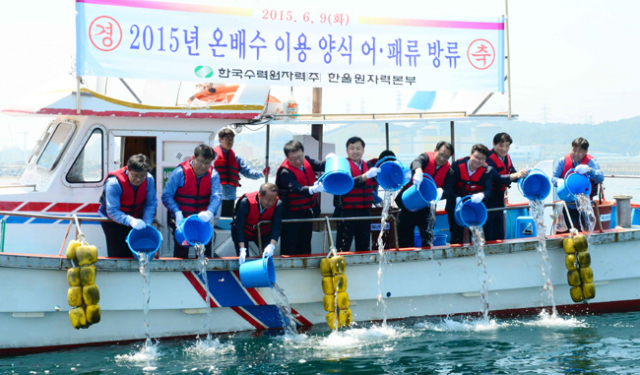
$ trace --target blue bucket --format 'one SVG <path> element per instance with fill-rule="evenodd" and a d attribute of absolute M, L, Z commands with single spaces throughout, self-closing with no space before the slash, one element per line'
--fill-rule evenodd
<path fill-rule="evenodd" d="M 204 222 L 199 219 L 197 214 L 194 214 L 183 220 L 177 225 L 174 235 L 177 242 L 183 246 L 200 244 L 205 245 L 212 240 L 213 232 L 213 228 L 209 222 Z"/>
<path fill-rule="evenodd" d="M 583 174 L 577 173 L 574 169 L 570 169 L 565 176 L 564 180 L 558 180 L 558 188 L 557 192 L 559 199 L 569 203 L 575 201 L 575 196 L 578 194 L 583 194 L 587 196 L 591 195 L 591 185 L 589 177 Z"/>
<path fill-rule="evenodd" d="M 246 262 L 240 266 L 239 274 L 242 286 L 246 288 L 271 287 L 276 283 L 275 267 L 272 258 L 263 254 L 262 259 Z"/>
<path fill-rule="evenodd" d="M 443 233 L 435 233 L 434 236 L 433 246 L 446 246 L 447 242 L 446 243 L 447 238 L 447 235 Z"/>
<path fill-rule="evenodd" d="M 471 202 L 471 196 L 466 196 L 457 203 L 455 209 L 455 219 L 458 224 L 463 227 L 474 226 L 483 226 L 487 219 L 488 214 L 485 206 L 482 202 L 478 204 Z"/>
<path fill-rule="evenodd" d="M 541 169 L 530 169 L 528 175 L 518 181 L 518 187 L 523 196 L 530 200 L 543 200 L 547 198 L 551 191 L 551 183 L 547 175 Z"/>
<path fill-rule="evenodd" d="M 351 173 L 349 162 L 346 158 L 339 156 L 335 156 L 326 160 L 324 173 L 320 178 L 325 191 L 334 195 L 344 195 L 353 189 L 354 183 Z"/>
<path fill-rule="evenodd" d="M 437 186 L 432 178 L 429 174 L 423 173 L 424 178 L 419 187 L 419 189 L 414 185 L 405 190 L 402 195 L 402 201 L 405 207 L 410 211 L 414 212 L 424 208 L 430 205 L 431 201 L 435 201 L 438 197 Z"/>
<path fill-rule="evenodd" d="M 162 242 L 162 235 L 156 228 L 151 225 L 147 225 L 145 228 L 137 230 L 138 229 L 132 229 L 127 236 L 126 241 L 131 251 L 137 259 L 139 253 L 150 253 L 149 259 L 153 259 L 159 249 Z"/>
<path fill-rule="evenodd" d="M 399 161 L 394 156 L 388 156 L 381 159 L 376 163 L 375 167 L 379 167 L 381 169 L 376 178 L 379 185 L 385 190 L 395 191 L 401 188 L 409 182 L 411 178 L 411 172 L 409 166 Z"/>

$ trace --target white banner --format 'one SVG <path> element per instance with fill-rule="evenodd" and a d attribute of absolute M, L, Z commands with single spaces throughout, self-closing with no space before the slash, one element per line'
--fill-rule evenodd
<path fill-rule="evenodd" d="M 504 19 L 476 20 L 431 20 L 371 17 L 347 13 L 328 13 L 281 9 L 276 4 L 254 9 L 135 0 L 77 0 L 77 75 L 229 83 L 326 87 L 365 87 L 404 88 L 433 91 L 504 91 Z"/>

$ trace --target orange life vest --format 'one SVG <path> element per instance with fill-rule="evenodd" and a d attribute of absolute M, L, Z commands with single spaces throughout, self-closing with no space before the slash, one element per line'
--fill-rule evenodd
<path fill-rule="evenodd" d="M 269 208 L 260 213 L 260 208 L 258 202 L 258 192 L 251 192 L 243 195 L 239 200 L 240 201 L 245 197 L 247 198 L 249 205 L 249 213 L 246 219 L 244 228 L 245 236 L 247 241 L 257 241 L 257 231 L 256 226 L 261 221 L 271 220 L 277 204 L 277 197 L 275 203 Z M 265 236 L 271 233 L 271 224 L 268 223 L 264 223 L 260 225 L 261 236 Z"/>
<path fill-rule="evenodd" d="M 507 161 L 506 165 L 496 153 L 493 149 L 491 150 L 490 159 L 495 163 L 497 172 L 501 175 L 509 175 L 512 167 L 512 162 L 508 153 L 506 156 L 506 161 Z M 493 182 L 493 190 L 500 191 L 504 191 L 507 189 L 507 185 L 499 184 Z"/>
<path fill-rule="evenodd" d="M 484 189 L 483 186 L 478 184 L 479 180 L 486 171 L 486 167 L 482 167 L 477 170 L 472 176 L 469 176 L 469 172 L 467 166 L 467 161 L 458 164 L 460 172 L 460 177 L 458 181 L 456 181 L 454 188 L 454 192 L 459 196 L 465 196 L 480 192 Z M 457 161 L 461 161 L 465 159 L 460 159 Z"/>
<path fill-rule="evenodd" d="M 120 211 L 135 218 L 142 218 L 143 214 L 144 204 L 146 200 L 147 188 L 147 177 L 145 180 L 136 190 L 129 180 L 127 174 L 124 172 L 128 170 L 127 166 L 109 173 L 105 180 L 105 188 L 108 178 L 116 178 L 120 185 L 123 191 L 120 200 Z M 100 199 L 100 202 L 105 208 L 106 213 L 106 191 L 104 190 Z"/>
<path fill-rule="evenodd" d="M 371 208 L 373 201 L 373 195 L 377 185 L 374 179 L 367 179 L 363 188 L 355 188 L 344 195 L 335 197 L 334 201 L 334 205 L 337 206 L 341 205 L 345 209 L 367 209 Z M 366 162 L 362 161 L 363 165 L 362 170 L 352 161 L 348 159 L 350 166 L 352 178 L 354 178 L 366 173 L 370 169 Z"/>
<path fill-rule="evenodd" d="M 570 153 L 565 155 L 564 164 L 564 168 L 561 175 L 561 178 L 564 179 L 569 170 L 574 169 L 572 157 Z M 590 197 L 594 197 L 598 191 L 598 185 L 594 181 L 590 179 L 592 189 L 591 190 Z M 589 161 L 593 159 L 593 156 L 587 154 L 578 164 L 588 165 Z"/>
<path fill-rule="evenodd" d="M 317 206 L 317 194 L 311 195 L 313 196 L 296 194 L 288 192 L 284 192 L 284 194 L 279 194 L 285 203 L 285 195 L 286 197 L 286 202 L 290 211 L 295 211 L 304 210 Z M 311 166 L 306 157 L 304 160 L 304 171 L 301 170 L 292 166 L 286 158 L 279 168 L 278 173 L 283 168 L 287 169 L 295 175 L 297 181 L 303 186 L 311 186 L 316 182 L 316 178 Z"/>
<path fill-rule="evenodd" d="M 241 186 L 239 185 L 240 177 L 240 169 L 234 151 L 230 149 L 226 154 L 220 146 L 215 146 L 213 149 L 217 156 L 214 162 L 214 166 L 220 177 L 220 181 L 221 185 L 230 185 L 236 187 Z"/>
<path fill-rule="evenodd" d="M 179 165 L 183 170 L 185 181 L 183 186 L 177 189 L 174 198 L 180 209 L 186 216 L 198 213 L 207 210 L 210 203 L 211 189 L 211 175 L 214 167 L 210 167 L 205 175 L 198 179 L 192 167 L 190 159 Z"/>
<path fill-rule="evenodd" d="M 441 188 L 443 187 L 445 178 L 450 168 L 450 163 L 448 162 L 442 166 L 436 171 L 435 157 L 433 152 L 424 153 L 429 157 L 429 161 L 424 172 L 430 175 L 434 180 L 436 187 Z"/>

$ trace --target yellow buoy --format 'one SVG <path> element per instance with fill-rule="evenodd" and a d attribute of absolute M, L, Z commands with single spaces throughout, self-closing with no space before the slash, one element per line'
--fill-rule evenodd
<path fill-rule="evenodd" d="M 332 276 L 331 264 L 329 259 L 327 258 L 323 258 L 320 262 L 320 269 L 322 276 L 326 277 L 328 276 Z"/>
<path fill-rule="evenodd" d="M 578 253 L 577 259 L 580 266 L 582 268 L 590 267 L 591 263 L 591 257 L 589 251 L 585 251 L 583 252 Z"/>
<path fill-rule="evenodd" d="M 72 326 L 76 329 L 79 329 L 84 327 L 87 323 L 86 315 L 85 312 L 84 307 L 79 307 L 72 309 L 69 311 L 69 315 Z"/>
<path fill-rule="evenodd" d="M 348 326 L 351 324 L 352 320 L 352 314 L 351 310 L 347 308 L 348 309 L 340 309 L 339 311 L 338 318 L 340 327 L 341 326 Z"/>
<path fill-rule="evenodd" d="M 80 269 L 81 268 L 77 267 L 76 268 L 72 268 L 67 271 L 67 275 L 68 283 L 70 287 L 79 286 L 81 286 L 80 273 Z"/>
<path fill-rule="evenodd" d="M 588 249 L 588 243 L 587 238 L 583 235 L 578 235 L 573 238 L 573 240 L 576 251 L 580 252 L 585 251 Z"/>
<path fill-rule="evenodd" d="M 91 264 L 92 262 L 92 258 L 90 246 L 81 246 L 77 248 L 76 252 L 76 256 L 78 263 L 78 265 L 82 266 L 86 266 Z"/>
<path fill-rule="evenodd" d="M 68 303 L 71 307 L 75 307 L 83 305 L 83 298 L 82 287 L 78 286 L 73 286 L 68 289 Z"/>
<path fill-rule="evenodd" d="M 96 276 L 96 267 L 94 266 L 85 266 L 80 268 L 80 280 L 82 284 L 82 285 L 86 286 L 90 285 L 95 284 Z"/>
<path fill-rule="evenodd" d="M 72 259 L 72 260 L 76 258 L 76 251 L 79 246 L 81 246 L 81 242 L 76 240 L 71 240 L 73 241 L 70 241 L 66 250 L 66 256 L 68 259 Z"/>
<path fill-rule="evenodd" d="M 580 274 L 578 270 L 569 270 L 567 274 L 568 284 L 571 286 L 579 286 L 581 285 L 581 281 Z"/>
<path fill-rule="evenodd" d="M 338 291 L 338 292 L 342 292 L 346 291 L 347 287 L 347 278 L 345 274 L 340 274 L 333 276 L 334 289 Z"/>
<path fill-rule="evenodd" d="M 333 295 L 325 295 L 323 298 L 323 306 L 325 311 L 330 312 L 335 311 L 335 296 Z"/>
<path fill-rule="evenodd" d="M 346 269 L 346 262 L 343 256 L 335 256 L 330 259 L 331 268 L 333 275 L 343 273 Z"/>
<path fill-rule="evenodd" d="M 338 292 L 337 295 L 336 299 L 337 307 L 340 309 L 344 309 L 349 308 L 350 304 L 349 298 L 347 292 Z"/>
<path fill-rule="evenodd" d="M 333 279 L 330 275 L 329 277 L 323 277 L 322 282 L 322 289 L 324 294 L 327 295 L 332 295 L 335 293 L 334 282 L 333 284 Z"/>
<path fill-rule="evenodd" d="M 576 258 L 574 254 L 567 254 L 565 258 L 565 264 L 567 269 L 570 270 L 576 270 L 577 268 L 575 264 L 576 260 Z"/>
<path fill-rule="evenodd" d="M 569 237 L 563 239 L 563 248 L 566 254 L 572 254 L 576 252 L 573 239 Z"/>
<path fill-rule="evenodd" d="M 592 283 L 586 283 L 582 285 L 582 292 L 584 296 L 585 299 L 592 299 L 595 297 L 596 293 L 595 285 Z"/>
<path fill-rule="evenodd" d="M 88 305 L 94 305 L 99 303 L 100 299 L 100 295 L 98 287 L 94 284 L 95 285 L 90 285 L 82 287 L 82 296 L 84 300 L 84 302 Z"/>
<path fill-rule="evenodd" d="M 91 245 L 89 248 L 91 256 L 91 264 L 93 264 L 97 262 L 98 258 L 98 251 L 96 246 Z"/>
<path fill-rule="evenodd" d="M 100 322 L 101 318 L 101 311 L 100 306 L 96 304 L 97 305 L 90 305 L 86 306 L 86 319 L 88 323 L 93 324 Z"/>
<path fill-rule="evenodd" d="M 584 296 L 582 288 L 579 286 L 575 286 L 570 289 L 570 295 L 573 301 L 577 303 L 582 301 L 584 300 Z"/>
<path fill-rule="evenodd" d="M 592 283 L 594 279 L 593 272 L 591 268 L 590 267 L 586 267 L 584 268 L 580 268 L 579 272 L 582 283 L 585 284 Z"/>
<path fill-rule="evenodd" d="M 326 321 L 330 329 L 334 330 L 338 328 L 338 321 L 337 321 L 335 312 L 330 312 L 326 314 Z"/>

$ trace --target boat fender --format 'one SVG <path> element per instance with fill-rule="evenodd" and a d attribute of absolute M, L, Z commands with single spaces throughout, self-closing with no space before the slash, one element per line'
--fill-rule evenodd
<path fill-rule="evenodd" d="M 336 304 L 339 309 L 345 309 L 349 307 L 350 303 L 349 298 L 347 292 L 337 292 Z"/>
<path fill-rule="evenodd" d="M 584 300 L 584 296 L 582 288 L 583 287 L 577 286 L 570 288 L 570 295 L 573 301 L 577 303 L 581 302 Z"/>
<path fill-rule="evenodd" d="M 563 240 L 563 247 L 566 254 L 573 254 L 576 252 L 574 242 L 572 238 L 568 237 Z"/>
<path fill-rule="evenodd" d="M 583 252 L 578 253 L 577 258 L 579 266 L 582 268 L 590 267 L 591 263 L 591 257 L 589 251 L 585 251 Z"/>
<path fill-rule="evenodd" d="M 87 245 L 83 245 L 83 246 L 78 247 L 76 251 L 76 256 L 78 263 L 79 266 L 84 266 L 91 265 L 92 263 L 93 258 L 91 252 L 91 247 Z"/>
<path fill-rule="evenodd" d="M 74 267 L 76 268 L 70 268 L 67 272 L 67 277 L 68 283 L 70 287 L 74 287 L 81 286 L 80 272 L 80 268 L 78 267 Z"/>
<path fill-rule="evenodd" d="M 72 326 L 76 329 L 84 328 L 87 324 L 86 314 L 85 311 L 84 307 L 77 307 L 69 311 L 69 315 Z"/>
<path fill-rule="evenodd" d="M 344 274 L 339 274 L 334 276 L 333 277 L 333 281 L 334 289 L 339 292 L 345 292 L 347 288 L 347 276 Z"/>
<path fill-rule="evenodd" d="M 580 272 L 577 270 L 572 270 L 568 271 L 567 276 L 568 284 L 573 287 L 580 286 L 581 284 Z"/>
<path fill-rule="evenodd" d="M 579 270 L 580 276 L 580 278 L 583 284 L 586 284 L 593 283 L 594 277 L 591 267 L 586 267 L 582 268 L 582 266 Z M 587 298 L 586 295 L 585 293 L 585 297 Z"/>
<path fill-rule="evenodd" d="M 574 244 L 577 252 L 582 252 L 587 250 L 588 248 L 588 243 L 587 238 L 583 235 L 576 235 L 573 239 Z"/>
<path fill-rule="evenodd" d="M 351 309 L 347 308 L 345 309 L 340 309 L 339 312 L 339 317 L 338 321 L 340 326 L 348 326 L 351 324 L 352 320 L 352 314 Z"/>
<path fill-rule="evenodd" d="M 81 242 L 76 240 L 71 240 L 73 241 L 70 241 L 66 250 L 66 255 L 67 259 L 75 260 L 76 258 L 76 252 L 77 248 L 81 246 Z"/>
<path fill-rule="evenodd" d="M 335 290 L 333 280 L 333 278 L 329 276 L 330 277 L 323 277 L 322 280 L 322 289 L 324 294 L 333 296 L 335 294 Z"/>
<path fill-rule="evenodd" d="M 596 292 L 595 285 L 592 283 L 586 283 L 582 285 L 582 292 L 584 296 L 585 299 L 591 299 L 595 298 Z"/>
<path fill-rule="evenodd" d="M 320 263 L 320 268 L 321 274 L 323 277 L 332 276 L 332 273 L 330 261 L 328 258 L 323 258 Z"/>
<path fill-rule="evenodd" d="M 68 303 L 71 307 L 75 307 L 82 306 L 83 304 L 83 298 L 82 287 L 78 286 L 73 286 L 68 289 Z"/>
<path fill-rule="evenodd" d="M 96 267 L 94 266 L 84 266 L 86 267 L 81 267 L 79 273 L 80 280 L 83 286 L 86 286 L 95 284 L 96 276 Z"/>
<path fill-rule="evenodd" d="M 337 319 L 336 318 L 336 313 L 332 311 L 326 314 L 326 320 L 328 325 L 331 330 L 335 330 L 339 327 L 339 323 Z"/>
<path fill-rule="evenodd" d="M 576 258 L 574 254 L 567 254 L 565 258 L 565 263 L 566 267 L 569 271 L 578 269 L 577 268 L 576 265 Z"/>
<path fill-rule="evenodd" d="M 100 295 L 98 287 L 94 284 L 95 285 L 90 285 L 82 287 L 82 296 L 84 300 L 84 302 L 88 305 L 94 305 L 99 303 L 100 299 Z"/>
<path fill-rule="evenodd" d="M 325 295 L 323 298 L 323 306 L 325 311 L 330 312 L 334 312 L 336 308 L 335 300 L 335 296 L 333 295 Z"/>
<path fill-rule="evenodd" d="M 346 262 L 343 256 L 335 256 L 330 259 L 331 268 L 332 272 L 334 275 L 344 273 L 346 269 Z"/>
<path fill-rule="evenodd" d="M 96 305 L 90 305 L 86 306 L 86 319 L 89 324 L 95 324 L 101 321 L 101 310 L 99 305 L 95 304 Z"/>

